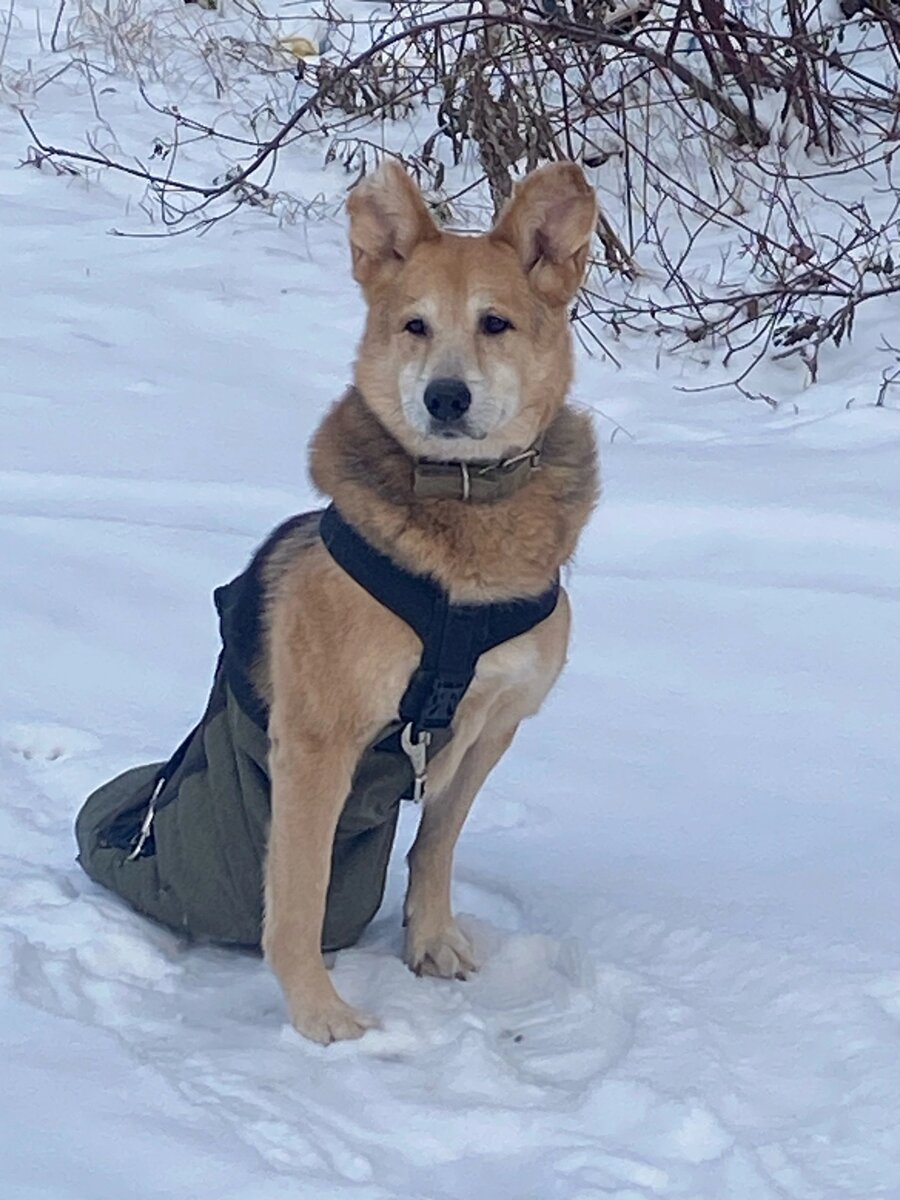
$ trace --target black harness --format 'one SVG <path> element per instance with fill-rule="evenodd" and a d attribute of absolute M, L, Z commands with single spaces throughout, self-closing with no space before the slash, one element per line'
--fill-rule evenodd
<path fill-rule="evenodd" d="M 420 800 L 424 793 L 428 749 L 432 731 L 448 729 L 475 673 L 479 656 L 502 643 L 524 634 L 549 616 L 558 604 L 559 578 L 540 596 L 493 603 L 453 603 L 444 589 L 430 577 L 410 573 L 371 546 L 342 516 L 332 503 L 321 516 L 320 537 L 336 562 L 366 591 L 410 626 L 423 642 L 423 654 L 398 707 L 401 730 L 394 730 L 377 745 L 379 749 L 404 751 L 411 760 L 416 780 L 412 799 Z"/>
<path fill-rule="evenodd" d="M 401 721 L 412 724 L 414 733 L 448 727 L 473 677 L 479 657 L 500 644 L 521 635 L 547 618 L 556 608 L 560 587 L 558 579 L 540 596 L 495 603 L 452 604 L 446 591 L 429 577 L 408 572 L 371 546 L 331 505 L 323 513 L 319 527 L 322 540 L 336 562 L 366 591 L 410 626 L 424 643 L 422 657 L 398 706 Z"/>

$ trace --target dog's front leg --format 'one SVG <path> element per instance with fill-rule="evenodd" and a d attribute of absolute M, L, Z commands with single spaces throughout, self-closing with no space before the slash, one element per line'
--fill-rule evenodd
<path fill-rule="evenodd" d="M 416 839 L 409 853 L 409 882 L 405 906 L 406 938 L 405 961 L 415 973 L 463 979 L 477 969 L 469 941 L 459 928 L 452 914 L 450 894 L 453 858 L 456 843 L 475 796 L 489 773 L 508 747 L 516 731 L 516 725 L 485 731 L 467 751 L 451 781 L 441 794 L 426 802 Z"/>
<path fill-rule="evenodd" d="M 335 828 L 351 785 L 356 748 L 305 739 L 294 732 L 278 734 L 278 712 L 274 710 L 270 762 L 272 781 L 272 815 L 266 871 L 266 893 L 263 949 L 282 986 L 294 1027 L 304 1036 L 321 1043 L 359 1037 L 376 1022 L 348 1005 L 338 995 L 325 968 L 320 949 Z"/>

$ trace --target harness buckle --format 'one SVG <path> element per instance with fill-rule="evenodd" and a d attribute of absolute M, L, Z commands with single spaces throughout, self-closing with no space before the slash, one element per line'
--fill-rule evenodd
<path fill-rule="evenodd" d="M 432 738 L 431 732 L 424 730 L 415 735 L 413 729 L 413 723 L 409 722 L 402 730 L 400 736 L 401 748 L 407 756 L 413 769 L 414 776 L 412 801 L 419 804 L 425 797 L 427 778 L 427 754 Z"/>
<path fill-rule="evenodd" d="M 157 782 L 151 795 L 135 844 L 125 860 L 127 862 L 137 860 L 151 834 L 156 810 L 156 803 L 166 783 L 166 779 L 163 775 Z"/>

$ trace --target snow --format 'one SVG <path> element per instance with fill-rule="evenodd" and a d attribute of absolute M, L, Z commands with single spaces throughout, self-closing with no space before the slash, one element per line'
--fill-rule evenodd
<path fill-rule="evenodd" d="M 662 355 L 638 336 L 615 344 L 621 368 L 582 356 L 576 398 L 596 407 L 606 491 L 568 579 L 577 619 L 570 663 L 552 697 L 490 779 L 460 840 L 454 899 L 484 966 L 470 983 L 415 979 L 399 960 L 403 857 L 416 816 L 405 812 L 385 905 L 358 947 L 336 956 L 338 990 L 383 1020 L 358 1043 L 319 1048 L 290 1031 L 276 982 L 257 957 L 183 945 L 92 885 L 75 864 L 71 824 L 84 795 L 121 768 L 166 756 L 200 712 L 217 648 L 210 591 L 237 572 L 276 520 L 316 503 L 305 475 L 305 445 L 327 406 L 345 385 L 361 321 L 340 215 L 290 226 L 246 210 L 197 239 L 111 237 L 111 228 L 147 232 L 133 183 L 20 167 L 28 137 L 9 107 L 0 122 L 0 327 L 4 384 L 0 398 L 0 663 L 0 1071 L 6 1103 L 0 1129 L 0 1194 L 20 1200 L 158 1200 L 208 1194 L 223 1200 L 487 1200 L 891 1200 L 900 1194 L 900 721 L 900 418 L 894 393 L 874 407 L 886 361 L 877 349 L 895 309 L 874 301 L 848 347 L 824 352 L 814 387 L 796 366 L 770 364 L 764 390 L 785 401 L 775 410 L 729 392 L 684 392 L 710 381 L 700 361 Z M 83 85 L 68 77 L 36 94 L 36 118 L 54 142 L 77 141 L 91 117 Z M 344 173 L 295 147 L 288 170 L 302 195 L 339 197 Z M 35 46 L 34 4 L 16 5 L 3 69 L 52 61 Z M 147 112 L 124 75 L 104 102 L 130 137 L 147 137 Z"/>

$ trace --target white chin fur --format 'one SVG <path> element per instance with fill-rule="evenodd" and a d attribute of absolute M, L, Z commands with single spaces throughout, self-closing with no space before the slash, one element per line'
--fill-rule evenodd
<path fill-rule="evenodd" d="M 499 458 L 509 452 L 511 447 L 529 444 L 527 436 L 523 439 L 518 430 L 512 429 L 504 422 L 493 435 L 489 433 L 482 437 L 463 436 L 449 437 L 429 433 L 427 429 L 423 432 L 407 424 L 397 438 L 412 456 L 438 461 L 481 461 Z"/>

